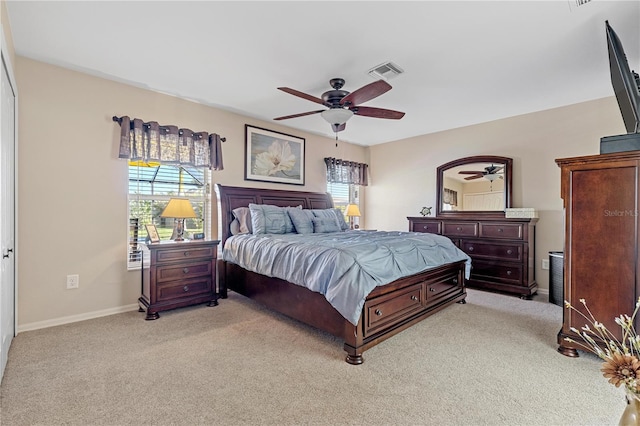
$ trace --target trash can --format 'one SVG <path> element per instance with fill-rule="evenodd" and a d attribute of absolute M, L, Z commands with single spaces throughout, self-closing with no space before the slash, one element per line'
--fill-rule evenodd
<path fill-rule="evenodd" d="M 564 253 L 560 251 L 550 251 L 549 254 L 549 302 L 560 306 L 564 306 Z"/>

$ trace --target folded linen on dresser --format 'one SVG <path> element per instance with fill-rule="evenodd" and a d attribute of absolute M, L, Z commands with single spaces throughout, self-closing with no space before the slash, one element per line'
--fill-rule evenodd
<path fill-rule="evenodd" d="M 367 295 L 377 286 L 439 266 L 461 260 L 466 260 L 466 279 L 470 275 L 471 262 L 470 257 L 456 247 L 449 238 L 438 235 L 421 233 L 390 231 L 346 231 L 333 233 L 311 234 L 245 234 L 232 236 L 226 240 L 223 250 L 223 260 L 236 264 L 247 270 L 271 277 L 276 277 L 321 293 L 336 310 L 354 325 L 358 322 Z"/>

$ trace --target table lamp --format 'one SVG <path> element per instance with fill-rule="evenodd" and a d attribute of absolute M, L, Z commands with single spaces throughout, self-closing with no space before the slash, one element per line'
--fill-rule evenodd
<path fill-rule="evenodd" d="M 168 218 L 174 218 L 174 234 L 175 236 L 174 241 L 183 241 L 184 225 L 184 218 L 196 218 L 197 216 L 189 200 L 185 198 L 171 198 L 169 202 L 160 216 Z"/>
<path fill-rule="evenodd" d="M 346 213 L 345 213 L 349 218 L 350 229 L 357 229 L 357 225 L 354 225 L 354 222 L 353 217 L 360 217 L 361 215 L 360 211 L 358 206 L 354 204 L 349 204 L 346 209 Z M 355 226 L 356 228 L 353 227 Z"/>

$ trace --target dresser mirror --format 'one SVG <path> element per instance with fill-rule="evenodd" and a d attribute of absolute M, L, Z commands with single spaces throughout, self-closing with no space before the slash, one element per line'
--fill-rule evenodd
<path fill-rule="evenodd" d="M 475 156 L 458 159 L 442 165 L 437 168 L 437 196 L 436 212 L 437 216 L 465 217 L 474 216 L 504 217 L 504 210 L 511 207 L 512 181 L 512 158 L 497 156 Z"/>

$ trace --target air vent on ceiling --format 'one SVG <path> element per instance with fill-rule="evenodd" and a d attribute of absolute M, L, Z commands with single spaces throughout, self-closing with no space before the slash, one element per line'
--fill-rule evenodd
<path fill-rule="evenodd" d="M 590 2 L 592 0 L 574 0 L 575 4 L 575 6 L 580 6 Z"/>
<path fill-rule="evenodd" d="M 374 78 L 378 79 L 381 78 L 387 80 L 391 79 L 404 72 L 400 67 L 395 64 L 391 62 L 386 62 L 375 67 L 369 70 L 368 74 Z"/>

